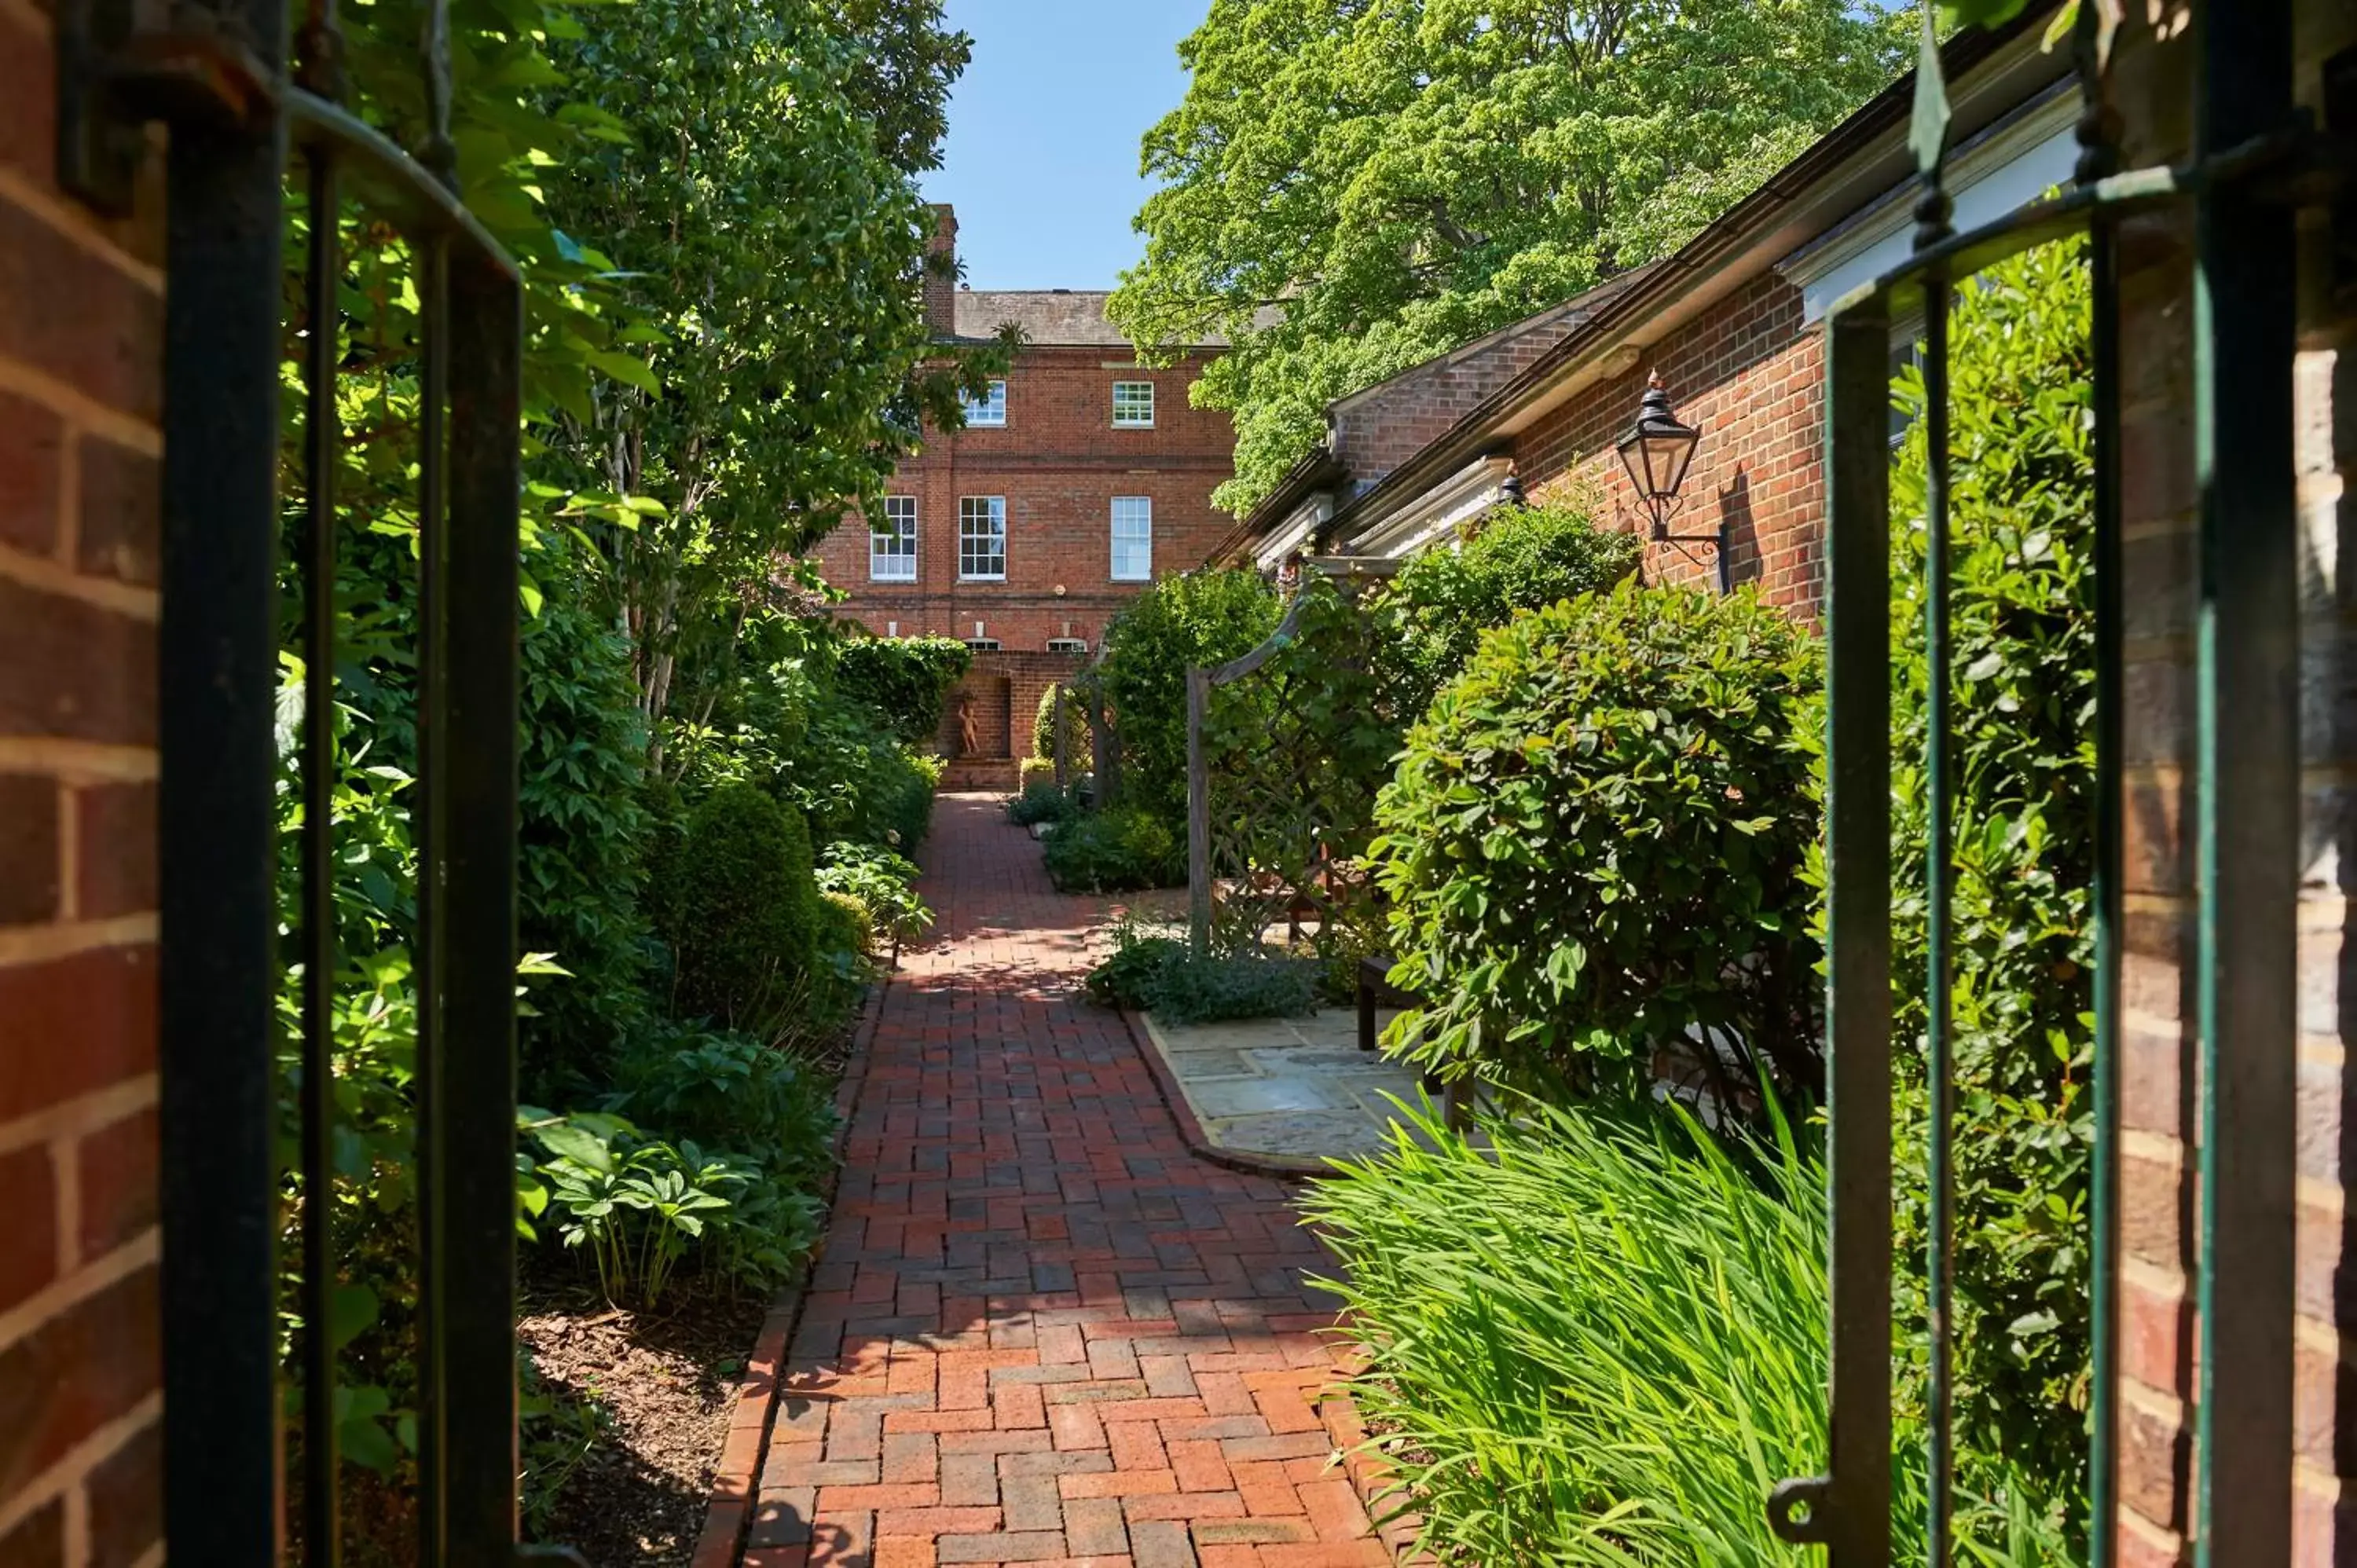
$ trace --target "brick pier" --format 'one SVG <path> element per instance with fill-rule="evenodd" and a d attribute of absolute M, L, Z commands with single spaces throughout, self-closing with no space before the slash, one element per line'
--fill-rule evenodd
<path fill-rule="evenodd" d="M 1333 1373 L 1331 1302 L 1305 1278 L 1331 1267 L 1274 1179 L 1229 1172 L 1189 1155 L 1125 1025 L 1081 993 L 1086 943 L 1103 905 L 1051 892 L 1032 840 L 1006 824 L 993 800 L 949 795 L 938 804 L 925 892 L 942 917 L 934 945 L 909 957 L 883 1002 L 827 1241 L 791 1348 L 744 1557 L 748 1568 L 1024 1563 L 1122 1568 L 1306 1568 L 1389 1563 L 1310 1402 Z"/>

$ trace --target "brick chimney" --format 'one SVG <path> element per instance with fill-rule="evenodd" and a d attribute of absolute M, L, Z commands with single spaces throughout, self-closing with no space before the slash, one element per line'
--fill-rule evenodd
<path fill-rule="evenodd" d="M 927 322 L 936 336 L 946 337 L 955 335 L 955 310 L 958 282 L 955 271 L 957 224 L 952 206 L 945 203 L 933 206 L 935 228 L 928 247 L 929 263 L 925 279 L 925 304 Z"/>

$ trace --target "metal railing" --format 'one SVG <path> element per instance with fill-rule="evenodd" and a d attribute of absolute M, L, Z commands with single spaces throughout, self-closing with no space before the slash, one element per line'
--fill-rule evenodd
<path fill-rule="evenodd" d="M 312 0 L 290 81 L 287 7 L 276 0 L 182 0 L 165 28 L 140 26 L 129 0 L 63 0 L 59 8 L 61 185 L 102 211 L 125 209 L 147 120 L 170 124 L 161 661 L 161 1043 L 166 1533 L 176 1563 L 253 1565 L 278 1557 L 285 1509 L 280 1479 L 276 1125 L 280 909 L 274 877 L 280 520 L 276 502 L 287 156 L 299 149 L 309 203 L 309 245 L 303 280 L 306 508 L 296 569 L 307 675 L 298 753 L 304 809 L 300 902 L 302 1269 L 300 1533 L 307 1563 L 338 1560 L 337 1353 L 328 1328 L 337 1271 L 326 1196 L 334 1182 L 335 717 L 339 235 L 348 202 L 400 233 L 414 259 L 420 313 L 417 1041 L 419 1256 L 418 1562 L 427 1567 L 512 1562 L 517 1548 L 514 1165 L 519 513 L 522 295 L 519 272 L 457 192 L 446 0 L 426 5 L 420 61 L 428 130 L 414 155 L 338 103 L 341 38 L 331 0 Z"/>
<path fill-rule="evenodd" d="M 2235 0 L 2200 6 L 2199 151 L 2187 166 L 2119 171 L 2107 99 L 2099 6 L 2083 5 L 2074 43 L 2085 103 L 2075 188 L 1964 235 L 1949 231 L 1945 84 L 1928 38 L 1917 93 L 1917 145 L 1923 191 L 1914 254 L 1904 265 L 1840 302 L 1828 320 L 1831 1453 L 1826 1475 L 1782 1484 L 1770 1503 L 1779 1534 L 1829 1548 L 1833 1568 L 1884 1568 L 1893 1560 L 1892 758 L 1889 335 L 1894 322 L 1921 313 L 1925 323 L 1928 566 L 1924 630 L 1932 711 L 1925 760 L 1930 1248 L 1925 1261 L 1929 1342 L 1927 1559 L 1938 1568 L 1953 1560 L 1953 959 L 1949 948 L 1956 777 L 1953 675 L 1950 670 L 1948 310 L 1976 271 L 2039 244 L 2083 236 L 2093 293 L 2095 884 L 2090 1533 L 2097 1568 L 2117 1561 L 2124 616 L 2122 592 L 2119 225 L 2148 209 L 2191 204 L 2197 225 L 2196 451 L 2201 489 L 2199 742 L 2194 784 L 2200 891 L 2196 990 L 2202 1079 L 2198 1373 L 2192 1513 L 2201 1564 L 2288 1561 L 2292 1455 L 2294 900 L 2299 818 L 2296 687 L 2298 559 L 2291 443 L 2295 199 L 2265 177 L 2315 149 L 2294 113 L 2289 0 Z"/>

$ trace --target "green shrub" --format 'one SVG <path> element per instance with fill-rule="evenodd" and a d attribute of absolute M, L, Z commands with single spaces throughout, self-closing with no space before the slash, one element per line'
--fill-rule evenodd
<path fill-rule="evenodd" d="M 914 887 L 921 873 L 913 862 L 891 851 L 847 841 L 829 844 L 822 855 L 815 880 L 823 892 L 856 898 L 876 940 L 888 940 L 895 946 L 916 940 L 933 923 L 933 914 Z"/>
<path fill-rule="evenodd" d="M 841 693 L 867 705 L 888 719 L 902 740 L 916 746 L 930 746 L 938 735 L 947 693 L 970 669 L 973 652 L 964 643 L 950 638 L 877 638 L 856 634 L 844 638 L 835 647 L 834 682 Z"/>
<path fill-rule="evenodd" d="M 1081 809 L 1070 791 L 1056 785 L 1052 779 L 1030 780 L 1019 795 L 1007 803 L 1007 817 L 1016 825 L 1028 827 L 1039 822 L 1063 822 L 1078 815 Z"/>
<path fill-rule="evenodd" d="M 1124 917 L 1111 930 L 1114 951 L 1086 976 L 1086 988 L 1100 1003 L 1153 1013 L 1164 1022 L 1181 1025 L 1306 1015 L 1316 1009 L 1316 963 L 1258 951 L 1193 956 L 1187 941 L 1172 930 Z"/>
<path fill-rule="evenodd" d="M 800 1056 L 768 1046 L 753 1036 L 673 1024 L 653 1026 L 624 1052 L 605 1110 L 675 1138 L 693 1140 L 707 1147 L 757 1153 L 765 1174 L 790 1184 L 815 1190 L 833 1165 L 832 1144 L 836 1123 L 829 1079 Z"/>
<path fill-rule="evenodd" d="M 1307 1207 L 1346 1267 L 1337 1287 L 1372 1358 L 1353 1391 L 1366 1417 L 1397 1437 L 1386 1451 L 1438 1557 L 1469 1563 L 1770 1568 L 1794 1560 L 1769 1533 L 1763 1499 L 1780 1478 L 1813 1473 L 1826 1448 L 1826 1235 L 1823 1161 L 1779 1123 L 1775 1141 L 1725 1146 L 1693 1125 L 1529 1104 L 1464 1136 L 1426 1116 L 1399 1130 L 1392 1149 L 1313 1185 Z M 1958 1470 L 1968 1505 L 1961 1560 L 1993 1565 L 2069 1561 L 2061 1533 L 1993 1455 L 1967 1450 Z M 1921 1470 L 1900 1466 L 1899 1561 L 1921 1557 L 1924 1525 Z M 1921 1443 L 1920 1417 L 1900 1436 L 1909 1451 Z M 1920 1385 L 1902 1391 L 1902 1409 L 1920 1409 Z"/>
<path fill-rule="evenodd" d="M 1186 671 L 1191 666 L 1212 667 L 1248 652 L 1275 628 L 1283 608 L 1274 590 L 1255 572 L 1213 569 L 1161 579 L 1116 615 L 1106 633 L 1103 673 L 1122 744 L 1125 800 L 1175 825 L 1184 823 L 1187 806 Z"/>
<path fill-rule="evenodd" d="M 1383 790 L 1371 857 L 1388 898 L 1398 983 L 1435 1000 L 1397 1038 L 1444 1078 L 1480 1074 L 1544 1090 L 1642 1096 L 1651 1089 L 1656 1050 L 1694 1048 L 1707 1029 L 1738 1045 L 1787 1085 L 1813 1083 L 1814 1032 L 1805 855 L 1818 831 L 1816 791 L 1803 733 L 1816 725 L 1817 651 L 1804 633 L 1747 590 L 1727 596 L 1623 584 L 1611 594 L 1552 606 L 1493 631 L 1411 735 L 1394 780 Z"/>
<path fill-rule="evenodd" d="M 815 968 L 811 999 L 817 1020 L 837 1022 L 856 1012 L 866 983 L 871 978 L 877 929 L 865 904 L 851 894 L 822 890 L 818 901 L 819 961 Z"/>
<path fill-rule="evenodd" d="M 800 816 L 750 784 L 735 784 L 717 789 L 691 813 L 672 866 L 662 903 L 675 961 L 675 1001 L 681 1013 L 759 1033 L 772 1028 L 817 977 L 821 932 L 809 833 Z"/>
<path fill-rule="evenodd" d="M 608 1058 L 644 1014 L 651 926 L 641 906 L 648 819 L 640 796 L 647 736 L 629 668 L 627 641 L 594 612 L 584 593 L 565 591 L 584 573 L 562 536 L 531 558 L 531 568 L 551 590 L 522 624 L 518 894 L 519 936 L 524 950 L 552 952 L 564 972 L 538 983 L 520 1028 L 520 1062 L 527 1091 L 541 1096 L 598 1079 Z"/>
<path fill-rule="evenodd" d="M 780 795 L 806 812 L 815 838 L 822 842 L 856 841 L 912 853 L 929 832 L 934 793 L 942 766 L 938 759 L 919 754 L 893 732 L 877 714 L 859 704 L 834 703 L 813 714 L 806 739 L 787 759 L 779 779 Z"/>
<path fill-rule="evenodd" d="M 1184 948 L 1169 956 L 1154 975 L 1146 1002 L 1146 1008 L 1166 1022 L 1180 1025 L 1308 1015 L 1316 1010 L 1318 965 L 1310 961 L 1261 954 L 1209 954 L 1199 959 Z"/>
<path fill-rule="evenodd" d="M 1952 650 L 1956 684 L 1953 915 L 1957 1319 L 1959 1421 L 1982 1445 L 2002 1449 L 2064 1493 L 2083 1487 L 2090 1334 L 2087 1264 L 2093 935 L 2087 897 L 2095 865 L 2093 710 L 2096 660 L 2093 608 L 2090 295 L 2079 247 L 2058 244 L 2005 262 L 1958 291 L 1952 333 Z M 1894 661 L 1894 1029 L 1901 1057 L 1898 1189 L 1900 1256 L 1920 1259 L 1926 1228 L 1921 1037 L 1924 1026 L 1927 675 L 1921 653 Z M 1927 446 L 1920 419 L 1910 429 L 1894 471 L 1893 648 L 1921 648 Z M 1902 1314 L 1921 1322 L 1921 1273 L 1901 1273 Z M 1901 376 L 1900 406 L 1922 408 L 1921 372 Z"/>
<path fill-rule="evenodd" d="M 1060 718 L 1063 728 L 1068 768 L 1076 772 L 1085 768 L 1091 754 L 1090 730 L 1080 701 L 1064 683 L 1051 683 L 1042 694 L 1035 716 L 1031 739 L 1031 756 L 1052 763 L 1056 754 L 1056 727 Z"/>
<path fill-rule="evenodd" d="M 1431 549 L 1412 560 L 1368 605 L 1379 632 L 1372 641 L 1377 684 L 1404 725 L 1422 714 L 1440 687 L 1472 658 L 1483 631 L 1504 624 L 1515 615 L 1609 588 L 1636 570 L 1643 546 L 1636 533 L 1598 529 L 1583 512 L 1562 508 L 1508 508 L 1493 510 L 1458 549 Z"/>
<path fill-rule="evenodd" d="M 1051 880 L 1060 891 L 1103 893 L 1176 886 L 1185 881 L 1184 851 L 1176 834 L 1161 820 L 1143 810 L 1125 805 L 1075 818 L 1063 824 L 1045 841 L 1045 864 Z"/>

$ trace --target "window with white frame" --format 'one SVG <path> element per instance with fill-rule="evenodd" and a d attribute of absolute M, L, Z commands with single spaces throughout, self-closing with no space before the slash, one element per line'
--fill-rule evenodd
<path fill-rule="evenodd" d="M 912 496 L 888 496 L 884 499 L 881 515 L 871 521 L 870 547 L 870 580 L 883 582 L 914 582 L 917 577 L 917 499 Z"/>
<path fill-rule="evenodd" d="M 1155 384 L 1150 381 L 1116 381 L 1114 385 L 1114 402 L 1113 423 L 1116 428 L 1151 428 L 1155 424 Z"/>
<path fill-rule="evenodd" d="M 1004 427 L 1007 421 L 1007 383 L 1003 380 L 993 380 L 988 384 L 987 396 L 978 399 L 969 394 L 962 397 L 966 424 L 970 427 Z"/>
<path fill-rule="evenodd" d="M 960 578 L 966 580 L 1004 581 L 1006 569 L 1006 530 L 1005 497 L 963 497 L 960 502 Z"/>
<path fill-rule="evenodd" d="M 1149 581 L 1152 575 L 1152 502 L 1149 497 L 1116 497 L 1112 499 L 1112 578 L 1115 581 Z"/>

